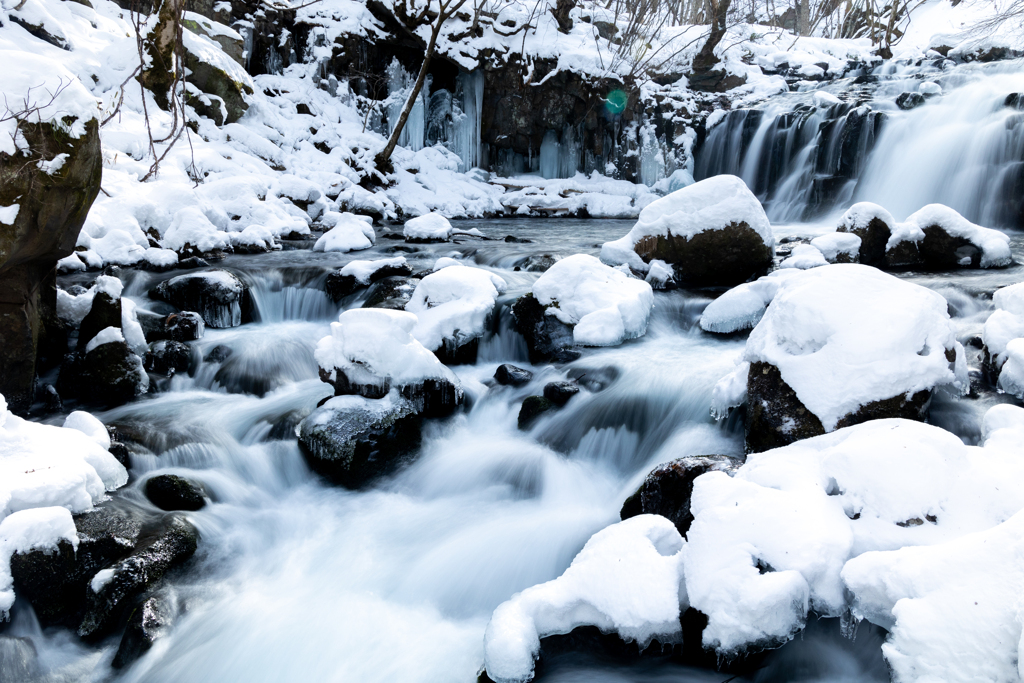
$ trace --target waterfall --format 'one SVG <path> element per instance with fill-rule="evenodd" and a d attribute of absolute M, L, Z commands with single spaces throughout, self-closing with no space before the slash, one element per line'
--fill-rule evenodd
<path fill-rule="evenodd" d="M 708 133 L 695 161 L 696 179 L 727 173 L 741 176 L 764 205 L 771 220 L 784 222 L 806 220 L 842 209 L 857 201 L 872 201 L 885 207 L 899 220 L 930 203 L 948 204 L 972 221 L 995 227 L 1024 225 L 1024 114 L 1015 107 L 1011 95 L 1024 91 L 1024 70 L 1020 61 L 989 64 L 964 64 L 946 73 L 931 68 L 886 69 L 872 88 L 850 80 L 833 89 L 850 101 L 837 104 L 815 104 L 809 93 L 787 93 L 772 99 L 760 108 L 729 111 Z M 938 81 L 945 93 L 926 100 L 925 104 L 905 112 L 897 107 L 894 99 L 904 92 L 917 92 L 923 82 Z M 641 178 L 645 167 L 641 153 Z"/>

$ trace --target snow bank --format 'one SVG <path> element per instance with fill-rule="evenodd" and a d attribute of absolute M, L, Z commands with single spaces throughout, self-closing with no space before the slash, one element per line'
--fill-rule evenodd
<path fill-rule="evenodd" d="M 314 245 L 313 250 L 330 252 L 334 251 L 341 252 L 356 251 L 370 248 L 375 242 L 375 233 L 372 227 L 372 219 L 346 212 L 338 214 L 329 213 L 323 224 L 332 226 L 329 231 L 323 234 Z"/>
<path fill-rule="evenodd" d="M 592 625 L 644 646 L 656 638 L 667 641 L 679 639 L 681 564 L 683 540 L 670 520 L 656 515 L 639 515 L 608 527 L 593 535 L 560 578 L 526 589 L 498 607 L 487 626 L 484 639 L 485 668 L 489 677 L 498 683 L 529 681 L 533 678 L 534 662 L 539 653 L 540 639 L 548 635 L 568 633 L 577 626 Z"/>
<path fill-rule="evenodd" d="M 964 393 L 969 388 L 964 350 L 957 341 L 944 298 L 930 290 L 860 264 L 836 264 L 805 271 L 778 284 L 774 298 L 748 339 L 744 360 L 772 364 L 808 410 L 818 417 L 826 431 L 832 431 L 839 420 L 867 403 L 945 386 Z M 742 299 L 737 295 L 736 307 L 751 316 L 755 310 L 757 291 L 749 291 Z"/>
<path fill-rule="evenodd" d="M 532 292 L 540 304 L 547 308 L 546 314 L 554 316 L 567 325 L 574 326 L 573 335 L 576 344 L 590 346 L 605 346 L 618 344 L 627 339 L 639 337 L 646 333 L 647 323 L 654 303 L 653 290 L 649 284 L 601 263 L 597 258 L 583 254 L 577 254 L 556 262 L 534 284 Z"/>
<path fill-rule="evenodd" d="M 734 224 L 745 223 L 759 235 L 767 246 L 774 247 L 774 237 L 767 217 L 760 203 L 739 177 L 728 175 L 720 175 L 689 185 L 653 202 L 641 211 L 637 223 L 625 237 L 602 245 L 601 260 L 614 265 L 625 263 L 635 270 L 646 272 L 648 267 L 634 251 L 635 246 L 646 236 L 677 236 L 689 239 L 699 233 L 724 229 Z"/>
<path fill-rule="evenodd" d="M 753 282 L 738 285 L 710 303 L 703 312 L 700 321 L 701 328 L 708 332 L 726 334 L 752 328 L 760 321 L 784 280 L 798 274 L 798 270 L 778 270 Z"/>
<path fill-rule="evenodd" d="M 780 268 L 791 268 L 804 270 L 821 266 L 828 265 L 828 261 L 820 250 L 811 244 L 799 244 L 794 247 L 790 256 L 781 262 Z"/>
<path fill-rule="evenodd" d="M 404 225 L 403 234 L 408 240 L 433 241 L 448 241 L 453 233 L 453 229 L 449 221 L 441 215 L 434 212 L 408 220 Z"/>
<path fill-rule="evenodd" d="M 967 446 L 945 430 L 918 422 L 895 419 L 871 421 L 764 453 L 751 454 L 733 478 L 717 471 L 697 478 L 690 504 L 695 516 L 684 552 L 686 587 L 690 605 L 709 616 L 703 644 L 725 653 L 786 640 L 802 626 L 809 610 L 837 617 L 851 606 L 847 597 L 852 594 L 855 614 L 891 629 L 896 624 L 891 641 L 898 642 L 904 610 L 895 600 L 919 589 L 876 557 L 929 552 L 896 548 L 939 544 L 996 526 L 1024 507 L 1024 461 L 1019 456 L 1024 443 L 1024 409 L 1008 406 L 993 407 L 984 447 Z M 931 661 L 934 665 L 964 656 L 985 657 L 994 645 L 971 638 L 956 642 L 944 635 L 934 639 L 926 652 L 907 652 L 920 663 Z M 961 635 L 978 620 L 950 611 L 932 613 L 933 624 L 920 623 L 919 643 L 950 629 Z M 988 575 L 982 562 L 973 568 L 974 594 L 985 593 Z M 975 678 L 939 675 L 933 678 L 906 675 L 893 680 L 971 680 Z M 1010 603 L 1004 595 L 975 612 L 978 619 L 986 619 L 986 610 Z M 999 647 L 1017 649 L 1020 624 L 1012 640 L 1004 639 Z M 935 563 L 929 563 L 936 577 L 954 578 Z M 883 651 L 892 666 L 900 662 L 888 645 Z M 887 591 L 898 594 L 886 602 L 878 598 Z"/>
<path fill-rule="evenodd" d="M 390 378 L 393 383 L 403 385 L 421 382 L 426 379 L 448 379 L 458 384 L 454 374 L 411 334 L 418 321 L 414 314 L 395 310 L 371 308 L 347 310 L 340 314 L 338 321 L 331 324 L 331 334 L 319 341 L 314 356 L 320 367 L 334 378 L 337 368 L 354 377 L 361 377 L 368 371 L 379 378 Z"/>
<path fill-rule="evenodd" d="M 497 297 L 507 289 L 506 282 L 500 277 L 486 270 L 460 265 L 449 265 L 426 276 L 418 283 L 405 309 L 416 315 L 418 321 L 411 334 L 427 349 L 435 350 L 441 347 L 445 339 L 454 339 L 457 345 L 483 334 L 486 322 L 494 308 Z"/>

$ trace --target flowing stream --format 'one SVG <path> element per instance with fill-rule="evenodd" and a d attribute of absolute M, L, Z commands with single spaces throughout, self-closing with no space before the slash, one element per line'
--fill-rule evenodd
<path fill-rule="evenodd" d="M 659 292 L 647 336 L 614 348 L 590 349 L 568 366 L 531 366 L 505 308 L 482 345 L 477 365 L 455 367 L 469 398 L 469 409 L 427 428 L 421 453 L 412 465 L 364 492 L 328 486 L 307 468 L 295 440 L 294 425 L 331 391 L 318 378 L 312 351 L 340 310 L 362 305 L 365 292 L 336 305 L 322 293 L 323 275 L 351 260 L 404 253 L 415 271 L 429 269 L 439 256 L 457 256 L 500 274 L 510 284 L 503 308 L 529 289 L 539 273 L 527 270 L 532 258 L 591 252 L 630 229 L 630 221 L 551 219 L 463 221 L 457 228 L 479 228 L 490 240 L 459 236 L 454 244 L 414 246 L 381 238 L 371 251 L 344 255 L 293 249 L 257 256 L 232 256 L 220 264 L 249 282 L 260 321 L 207 333 L 193 347 L 197 366 L 192 376 L 175 377 L 163 391 L 98 416 L 132 433 L 151 453 L 134 454 L 133 483 L 122 493 L 147 506 L 138 478 L 148 472 L 182 473 L 201 482 L 216 503 L 190 515 L 203 536 L 196 557 L 168 581 L 185 611 L 171 632 L 130 668 L 116 674 L 108 667 L 118 640 L 91 649 L 61 629 L 40 630 L 28 605 L 16 604 L 9 633 L 33 639 L 46 681 L 432 682 L 475 681 L 481 667 L 483 630 L 493 609 L 520 589 L 559 576 L 592 533 L 617 520 L 621 504 L 655 464 L 691 454 L 743 454 L 742 427 L 734 421 L 716 424 L 708 414 L 712 387 L 742 353 L 743 338 L 706 335 L 695 324 L 714 292 Z M 971 204 L 979 187 L 991 187 L 1022 159 L 995 161 L 980 141 L 1017 135 L 1017 113 L 993 109 L 998 93 L 1024 89 L 1024 75 L 1001 64 L 980 76 L 964 68 L 962 84 L 946 103 L 892 116 L 856 169 L 853 188 L 829 208 L 872 197 L 901 217 L 926 201 L 943 200 L 981 220 L 986 209 Z M 879 649 L 883 634 L 866 628 L 855 641 L 842 638 L 829 625 L 811 626 L 805 635 L 768 657 L 750 681 L 885 681 L 888 677 Z M 748 160 L 735 169 L 766 198 L 778 237 L 803 237 L 829 230 L 834 223 L 787 223 L 808 200 L 794 194 L 806 178 L 819 127 L 853 110 L 843 105 L 818 117 L 811 140 L 793 133 L 788 164 L 772 182 L 756 179 L 768 167 Z M 628 667 L 588 653 L 554 656 L 539 677 L 543 681 L 723 681 L 728 675 L 689 669 L 653 657 Z M 1001 270 L 902 275 L 945 295 L 964 342 L 981 331 L 994 288 L 1023 280 L 1024 267 Z M 516 425 L 520 401 L 571 371 L 583 372 L 592 388 L 523 432 Z M 781 126 L 773 116 L 733 113 L 713 132 L 705 151 L 728 159 L 726 133 L 740 137 L 740 159 Z M 975 399 L 935 401 L 932 421 L 975 443 L 983 411 L 1005 398 L 982 390 Z M 494 385 L 490 379 L 502 361 L 533 369 L 533 383 L 519 389 Z M 143 308 L 160 309 L 144 293 L 164 275 L 128 271 L 125 293 Z M 934 118 L 933 159 L 943 159 L 945 172 L 914 148 L 918 128 Z M 959 181 L 947 166 L 972 151 L 982 172 L 961 161 Z M 219 345 L 234 351 L 222 362 L 204 359 Z M 705 174 L 723 171 L 707 155 L 700 160 Z M 1024 253 L 1024 235 L 1012 233 L 1015 256 Z M 509 233 L 532 243 L 505 243 Z"/>

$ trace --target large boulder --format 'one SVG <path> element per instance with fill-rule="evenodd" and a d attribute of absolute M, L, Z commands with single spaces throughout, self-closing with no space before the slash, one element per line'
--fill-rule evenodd
<path fill-rule="evenodd" d="M 121 669 L 135 661 L 151 648 L 156 641 L 166 634 L 173 622 L 176 615 L 176 606 L 170 596 L 154 595 L 144 600 L 142 604 L 132 612 L 111 665 L 114 669 Z"/>
<path fill-rule="evenodd" d="M 578 254 L 558 261 L 535 282 L 532 292 L 517 300 L 512 309 L 517 329 L 525 338 L 532 363 L 557 357 L 574 346 L 613 346 L 646 333 L 647 324 L 654 300 L 650 284 L 603 264 L 593 256 Z"/>
<path fill-rule="evenodd" d="M 202 317 L 206 326 L 213 328 L 226 328 L 238 326 L 250 318 L 248 288 L 235 274 L 222 270 L 211 270 L 180 275 L 161 282 L 148 293 L 151 297 L 167 302 L 181 310 L 198 312 Z"/>
<path fill-rule="evenodd" d="M 204 507 L 206 502 L 201 488 L 191 481 L 180 476 L 169 474 L 164 474 L 152 477 L 146 481 L 144 489 L 146 497 L 157 507 L 166 511 L 195 511 Z"/>
<path fill-rule="evenodd" d="M 476 362 L 478 346 L 492 316 L 498 296 L 506 291 L 507 285 L 501 277 L 486 270 L 459 265 L 446 265 L 421 279 L 405 309 L 417 315 L 417 323 L 413 330 L 413 336 L 428 349 L 435 353 L 441 361 L 447 364 L 471 364 Z"/>
<path fill-rule="evenodd" d="M 646 273 L 652 260 L 661 260 L 673 266 L 676 282 L 686 285 L 736 285 L 771 269 L 774 253 L 774 237 L 767 217 L 758 200 L 739 177 L 723 175 L 706 179 L 676 191 L 650 204 L 641 211 L 637 223 L 625 237 L 602 245 L 601 259 L 607 263 L 629 265 L 633 270 Z"/>
<path fill-rule="evenodd" d="M 84 402 L 101 406 L 117 406 L 132 400 L 148 391 L 150 384 L 142 359 L 130 348 L 118 328 L 108 327 L 95 336 L 86 346 L 83 353 L 70 354 L 61 367 L 58 384 L 61 395 L 77 397 Z"/>
<path fill-rule="evenodd" d="M 382 398 L 374 400 L 356 396 L 338 396 L 328 401 L 303 420 L 299 429 L 299 444 L 310 468 L 333 483 L 352 489 L 361 488 L 376 479 L 394 471 L 409 460 L 419 447 L 421 439 L 422 418 L 413 401 L 400 397 L 396 391 Z"/>
<path fill-rule="evenodd" d="M 38 107 L 37 112 L 14 112 L 0 124 L 0 345 L 4 350 L 0 362 L 0 391 L 15 410 L 25 410 L 33 400 L 37 355 L 40 342 L 56 332 L 48 321 L 55 321 L 56 296 L 55 277 L 56 261 L 72 253 L 90 207 L 99 191 L 102 169 L 97 102 L 79 81 L 60 64 L 42 56 L 20 51 L 0 54 L 5 66 L 5 76 L 0 82 L 0 90 L 10 104 L 25 102 L 26 108 Z"/>
<path fill-rule="evenodd" d="M 723 455 L 700 455 L 680 458 L 660 465 L 648 474 L 639 488 L 622 505 L 619 517 L 623 520 L 643 514 L 659 514 L 671 521 L 684 539 L 694 519 L 691 510 L 691 498 L 695 479 L 702 474 L 713 471 L 720 471 L 732 474 L 743 464 L 741 459 Z"/>
<path fill-rule="evenodd" d="M 746 432 L 748 450 L 758 452 L 869 420 L 896 417 L 924 420 L 933 390 L 942 387 L 960 395 L 969 389 L 965 356 L 948 313 L 946 301 L 935 292 L 859 264 L 834 264 L 801 272 L 778 283 L 774 297 L 747 341 L 743 362 L 715 388 L 713 412 L 722 417 L 731 406 L 747 403 Z"/>

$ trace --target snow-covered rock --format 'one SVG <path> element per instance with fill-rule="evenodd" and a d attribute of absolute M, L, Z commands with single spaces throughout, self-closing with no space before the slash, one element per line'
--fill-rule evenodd
<path fill-rule="evenodd" d="M 1002 372 L 1011 355 L 1009 345 L 1016 340 L 1024 337 L 1024 282 L 998 289 L 993 296 L 993 303 L 996 309 L 985 323 L 982 334 L 985 350 L 985 370 L 990 379 L 999 385 Z M 1007 376 L 1008 385 L 1022 386 L 1019 380 L 1013 382 L 1014 369 L 1021 360 L 1016 360 Z M 1005 389 L 1000 385 L 1001 390 L 1016 394 L 1022 393 L 1020 389 L 1015 390 Z"/>
<path fill-rule="evenodd" d="M 646 333 L 647 324 L 653 305 L 653 290 L 649 284 L 602 263 L 597 258 L 583 254 L 577 254 L 556 262 L 535 283 L 531 293 L 517 301 L 513 309 L 518 329 L 525 335 L 532 357 L 550 356 L 558 349 L 573 345 L 588 346 L 611 346 Z"/>
<path fill-rule="evenodd" d="M 642 210 L 636 224 L 625 237 L 602 245 L 601 260 L 612 265 L 626 264 L 637 272 L 647 272 L 652 258 L 674 265 L 677 281 L 691 284 L 737 284 L 756 274 L 765 272 L 771 267 L 774 245 L 774 237 L 767 217 L 759 202 L 739 177 L 720 175 L 687 186 L 651 203 Z"/>
<path fill-rule="evenodd" d="M 829 264 L 822 252 L 817 247 L 810 244 L 799 244 L 794 247 L 790 256 L 783 260 L 780 264 L 780 268 L 786 269 L 788 268 L 804 270 Z"/>
<path fill-rule="evenodd" d="M 887 262 L 887 246 L 896 222 L 890 213 L 881 206 L 868 202 L 860 202 L 850 207 L 841 218 L 837 230 L 837 234 L 851 234 L 860 238 L 859 263 L 881 268 L 887 265 L 904 265 L 900 263 Z M 899 255 L 889 254 L 890 259 Z"/>
<path fill-rule="evenodd" d="M 400 276 L 408 276 L 413 273 L 403 256 L 373 260 L 356 260 L 349 263 L 337 271 L 328 274 L 325 280 L 325 291 L 336 302 L 360 289 L 387 277 Z"/>
<path fill-rule="evenodd" d="M 212 328 L 226 328 L 241 325 L 243 316 L 243 307 L 247 305 L 248 290 L 245 284 L 234 274 L 223 270 L 211 270 L 180 275 L 161 282 L 149 292 L 151 297 L 167 302 L 182 310 L 199 312 L 206 325 Z"/>
<path fill-rule="evenodd" d="M 1005 353 L 1006 361 L 1001 368 L 997 384 L 997 388 L 1001 391 L 1012 395 L 1020 399 L 1024 399 L 1024 338 L 1017 338 L 1007 344 Z"/>
<path fill-rule="evenodd" d="M 810 244 L 818 250 L 829 263 L 851 263 L 858 262 L 862 241 L 859 235 L 841 232 L 836 232 L 819 236 L 812 239 Z"/>
<path fill-rule="evenodd" d="M 604 632 L 614 632 L 624 639 L 638 642 L 642 648 L 656 638 L 663 642 L 678 641 L 681 636 L 680 616 L 683 541 L 673 523 L 661 516 L 642 514 L 606 528 L 593 535 L 560 578 L 521 591 L 495 610 L 486 628 L 484 642 L 484 663 L 487 675 L 497 683 L 523 682 L 533 679 L 535 662 L 540 650 L 540 639 L 548 635 L 568 633 L 578 626 L 596 626 Z"/>
<path fill-rule="evenodd" d="M 476 344 L 469 345 L 482 336 L 493 311 L 498 296 L 506 291 L 507 285 L 502 278 L 486 270 L 462 265 L 450 265 L 425 276 L 416 287 L 406 309 L 417 316 L 418 321 L 412 333 L 423 346 L 442 356 L 448 362 L 474 363 L 476 359 Z"/>
<path fill-rule="evenodd" d="M 441 242 L 450 240 L 454 230 L 447 218 L 438 213 L 429 213 L 411 219 L 404 224 L 403 233 L 408 242 Z"/>
<path fill-rule="evenodd" d="M 313 251 L 340 252 L 358 251 L 370 248 L 375 242 L 376 237 L 372 225 L 372 218 L 349 213 L 328 212 L 321 222 L 330 229 L 317 240 L 313 247 Z"/>
<path fill-rule="evenodd" d="M 70 514 L 89 510 L 109 492 L 127 483 L 127 471 L 106 449 L 109 439 L 101 423 L 87 413 L 73 412 L 62 428 L 28 421 L 9 413 L 5 400 L 0 395 L 0 616 L 8 613 L 14 598 L 9 567 L 12 553 L 51 547 L 62 537 L 78 544 Z"/>
<path fill-rule="evenodd" d="M 344 311 L 331 326 L 331 334 L 319 341 L 314 356 L 320 367 L 321 379 L 334 387 L 337 395 L 358 394 L 368 398 L 383 398 L 394 388 L 400 389 L 408 398 L 421 398 L 428 393 L 427 402 L 439 410 L 449 407 L 448 412 L 462 402 L 462 389 L 457 377 L 412 335 L 418 320 L 413 313 L 385 309 L 363 308 Z"/>
<path fill-rule="evenodd" d="M 754 450 L 764 450 L 869 419 L 884 417 L 924 418 L 932 391 L 942 386 L 960 394 L 968 390 L 966 358 L 948 314 L 946 301 L 937 293 L 861 264 L 838 264 L 811 269 L 781 280 L 764 315 L 749 337 L 743 359 L 751 364 L 747 392 L 747 443 Z M 771 290 L 748 291 L 752 311 L 756 296 Z"/>
<path fill-rule="evenodd" d="M 1014 516 L 1024 505 L 1024 462 L 1018 456 L 1024 444 L 1024 409 L 998 405 L 986 415 L 985 447 L 966 446 L 959 438 L 937 427 L 900 419 L 871 421 L 763 453 L 751 454 L 733 476 L 715 471 L 695 479 L 690 507 L 694 516 L 684 554 L 686 589 L 690 605 L 708 616 L 703 643 L 725 654 L 785 641 L 802 627 L 809 611 L 836 617 L 852 607 L 855 615 L 893 630 L 883 654 L 900 673 L 894 681 L 930 680 L 922 671 L 946 671 L 933 680 L 974 680 L 948 673 L 951 660 L 990 658 L 994 650 L 1016 653 L 1021 627 L 1016 621 L 1013 638 L 991 638 L 987 629 L 971 632 L 994 615 L 1014 620 L 1015 608 L 988 592 L 992 581 L 1002 584 L 1021 570 L 972 560 L 996 555 L 965 551 L 971 534 L 988 530 Z M 901 557 L 960 557 L 965 571 L 949 573 L 940 561 L 917 563 L 915 571 L 926 572 L 933 578 L 920 581 L 900 571 Z M 930 584 L 957 584 L 960 594 L 935 595 L 929 617 L 898 599 L 923 597 L 931 592 Z M 988 545 L 997 553 L 1014 544 L 994 543 Z"/>
<path fill-rule="evenodd" d="M 797 270 L 788 269 L 775 271 L 752 282 L 739 285 L 731 289 L 710 303 L 703 312 L 700 319 L 700 327 L 707 332 L 727 334 L 754 327 L 761 319 L 784 279 L 797 275 Z"/>

